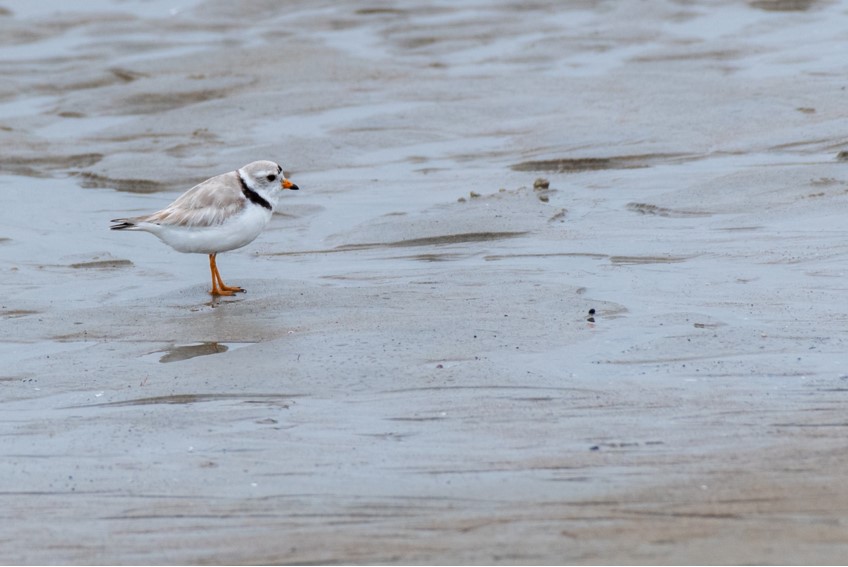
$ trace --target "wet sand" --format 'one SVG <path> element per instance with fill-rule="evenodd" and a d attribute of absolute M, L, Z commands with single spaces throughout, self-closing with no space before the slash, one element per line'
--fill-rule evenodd
<path fill-rule="evenodd" d="M 844 117 L 848 4 L 828 1 L 487 3 L 436 1 L 414 9 L 401 2 L 341 6 L 328 2 L 249 3 L 250 18 L 226 2 L 144 3 L 98 0 L 83 11 L 49 3 L 0 2 L 0 111 L 2 222 L 0 226 L 0 511 L 0 563 L 498 563 L 841 563 L 848 554 L 846 429 L 845 224 L 848 194 Z M 250 246 L 218 257 L 224 280 L 249 290 L 238 297 L 209 300 L 206 258 L 174 252 L 149 235 L 109 232 L 109 218 L 159 209 L 193 184 L 256 159 L 277 160 L 302 190 L 285 196 L 269 228 Z"/>

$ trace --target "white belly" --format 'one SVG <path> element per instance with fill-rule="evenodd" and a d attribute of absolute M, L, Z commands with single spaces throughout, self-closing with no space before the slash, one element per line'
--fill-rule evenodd
<path fill-rule="evenodd" d="M 242 213 L 219 225 L 208 227 L 173 226 L 159 225 L 144 227 L 177 251 L 188 253 L 199 253 L 210 254 L 228 251 L 242 247 L 253 241 L 260 233 L 268 223 L 272 215 L 271 211 L 259 206 L 248 206 Z"/>

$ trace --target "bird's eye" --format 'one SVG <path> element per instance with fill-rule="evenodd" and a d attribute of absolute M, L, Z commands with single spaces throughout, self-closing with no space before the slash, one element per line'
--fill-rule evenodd
<path fill-rule="evenodd" d="M 272 174 L 270 174 L 267 176 L 267 180 L 270 182 L 272 182 L 276 179 L 276 175 Z"/>

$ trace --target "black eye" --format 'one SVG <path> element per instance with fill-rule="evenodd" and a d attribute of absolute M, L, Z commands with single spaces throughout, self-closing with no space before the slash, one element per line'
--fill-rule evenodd
<path fill-rule="evenodd" d="M 270 182 L 272 182 L 276 179 L 276 175 L 272 174 L 270 174 L 267 176 L 267 180 Z"/>

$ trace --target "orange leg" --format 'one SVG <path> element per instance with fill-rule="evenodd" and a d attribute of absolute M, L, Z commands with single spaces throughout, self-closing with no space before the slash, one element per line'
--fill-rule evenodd
<path fill-rule="evenodd" d="M 222 295 L 225 296 L 231 296 L 238 292 L 244 292 L 244 289 L 236 286 L 229 286 L 225 285 L 219 272 L 216 263 L 216 254 L 209 254 L 210 268 L 212 279 L 212 288 L 209 293 L 214 296 Z"/>

